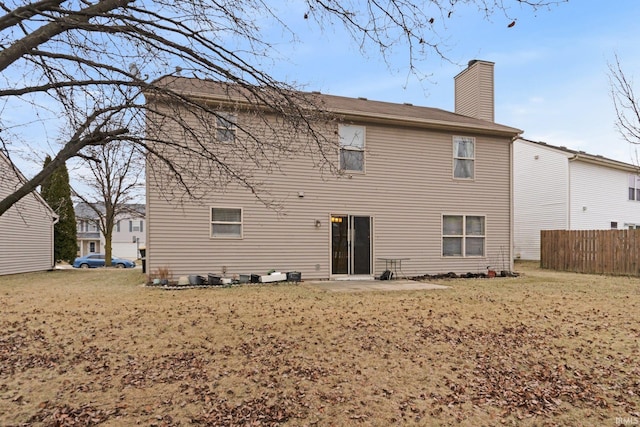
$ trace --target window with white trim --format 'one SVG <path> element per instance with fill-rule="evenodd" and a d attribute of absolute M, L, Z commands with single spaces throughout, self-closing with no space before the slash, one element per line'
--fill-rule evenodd
<path fill-rule="evenodd" d="M 345 124 L 340 124 L 338 128 L 340 147 L 340 169 L 346 171 L 364 172 L 364 162 L 365 158 L 364 154 L 365 146 L 365 127 Z"/>
<path fill-rule="evenodd" d="M 235 142 L 236 132 L 237 116 L 233 114 L 219 112 L 221 113 L 216 113 L 216 139 L 221 142 Z"/>
<path fill-rule="evenodd" d="M 628 199 L 634 201 L 640 201 L 640 176 L 632 175 L 628 175 Z"/>
<path fill-rule="evenodd" d="M 446 256 L 483 257 L 485 253 L 485 217 L 473 215 L 443 215 L 442 220 L 442 256 Z"/>
<path fill-rule="evenodd" d="M 129 220 L 129 232 L 143 232 L 143 222 L 142 220 L 138 221 Z"/>
<path fill-rule="evenodd" d="M 453 136 L 453 160 L 454 178 L 459 179 L 474 179 L 475 173 L 475 138 L 469 137 Z"/>
<path fill-rule="evenodd" d="M 211 207 L 211 237 L 216 238 L 242 238 L 242 224 L 243 214 L 241 208 Z"/>

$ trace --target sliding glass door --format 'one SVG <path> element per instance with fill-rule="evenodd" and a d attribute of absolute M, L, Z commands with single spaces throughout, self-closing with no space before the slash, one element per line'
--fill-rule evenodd
<path fill-rule="evenodd" d="M 372 223 L 370 216 L 340 215 L 331 215 L 332 260 L 332 275 L 370 275 L 372 263 L 371 259 L 372 255 L 371 245 Z"/>

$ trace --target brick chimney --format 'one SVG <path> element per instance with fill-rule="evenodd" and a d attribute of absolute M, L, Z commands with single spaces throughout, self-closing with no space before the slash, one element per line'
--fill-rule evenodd
<path fill-rule="evenodd" d="M 455 85 L 455 112 L 464 115 L 488 121 L 494 122 L 494 62 L 479 60 L 470 60 L 467 68 L 454 77 Z"/>

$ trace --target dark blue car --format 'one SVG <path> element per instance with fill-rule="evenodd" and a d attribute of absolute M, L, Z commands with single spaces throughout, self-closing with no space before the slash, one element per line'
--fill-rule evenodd
<path fill-rule="evenodd" d="M 74 268 L 86 268 L 105 267 L 105 254 L 92 254 L 83 257 L 79 257 L 74 260 L 73 265 Z M 129 260 L 112 257 L 112 266 L 119 268 L 131 268 L 135 267 L 135 263 Z"/>

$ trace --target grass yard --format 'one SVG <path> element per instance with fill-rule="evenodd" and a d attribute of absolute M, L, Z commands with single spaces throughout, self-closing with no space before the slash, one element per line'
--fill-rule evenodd
<path fill-rule="evenodd" d="M 63 271 L 0 277 L 0 425 L 225 425 L 352 426 L 429 425 L 606 426 L 640 424 L 640 279 L 547 272 L 531 264 L 518 264 L 516 270 L 525 274 L 519 278 L 463 279 L 437 282 L 451 286 L 448 290 L 350 293 L 326 293 L 303 283 L 169 291 L 144 287 L 141 272 L 129 270 Z"/>

